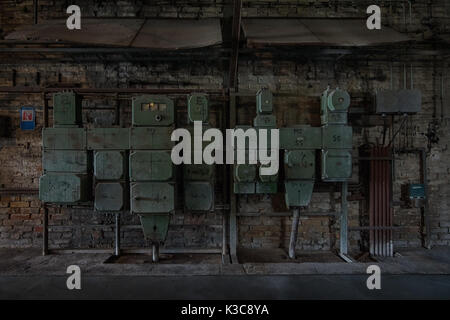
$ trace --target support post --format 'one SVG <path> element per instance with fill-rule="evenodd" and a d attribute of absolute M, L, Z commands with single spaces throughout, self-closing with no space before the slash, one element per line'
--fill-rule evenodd
<path fill-rule="evenodd" d="M 44 208 L 43 227 L 43 242 L 42 255 L 44 256 L 48 254 L 48 208 L 44 203 Z"/>
<path fill-rule="evenodd" d="M 347 256 L 348 252 L 348 204 L 347 200 L 348 188 L 348 182 L 342 182 L 341 197 L 341 206 L 340 229 L 340 257 L 347 262 L 352 262 L 352 260 Z"/>
<path fill-rule="evenodd" d="M 152 259 L 154 263 L 159 262 L 159 243 L 155 242 L 153 242 L 152 245 Z"/>
<path fill-rule="evenodd" d="M 229 185 L 230 191 L 230 205 L 229 228 L 229 235 L 230 247 L 230 256 L 233 263 L 238 263 L 237 256 L 237 215 L 236 217 L 237 210 L 237 206 L 236 195 L 233 189 L 233 177 L 231 174 L 229 177 L 230 181 Z M 234 95 L 234 91 L 230 89 L 230 97 L 229 124 L 230 128 L 234 128 L 236 123 L 236 95 Z M 234 172 L 231 169 L 230 172 Z"/>
<path fill-rule="evenodd" d="M 299 218 L 300 217 L 299 212 L 299 208 L 294 208 L 293 211 L 293 218 L 292 222 L 290 239 L 289 248 L 289 258 L 292 259 L 296 259 L 295 250 L 296 245 L 298 232 Z"/>
<path fill-rule="evenodd" d="M 114 255 L 116 256 L 120 256 L 120 213 L 118 212 L 116 213 L 115 214 L 115 246 Z"/>

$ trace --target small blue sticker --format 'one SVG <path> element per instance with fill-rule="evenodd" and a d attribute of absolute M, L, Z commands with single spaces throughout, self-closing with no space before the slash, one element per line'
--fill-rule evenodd
<path fill-rule="evenodd" d="M 34 107 L 21 107 L 20 111 L 21 113 L 21 117 L 20 128 L 23 130 L 34 130 L 35 128 L 35 111 Z"/>

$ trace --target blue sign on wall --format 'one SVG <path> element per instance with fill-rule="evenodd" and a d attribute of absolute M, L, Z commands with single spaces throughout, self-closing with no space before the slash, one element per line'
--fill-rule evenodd
<path fill-rule="evenodd" d="M 35 128 L 35 111 L 34 107 L 22 107 L 20 110 L 21 114 L 21 118 L 20 127 L 23 130 L 34 130 Z"/>

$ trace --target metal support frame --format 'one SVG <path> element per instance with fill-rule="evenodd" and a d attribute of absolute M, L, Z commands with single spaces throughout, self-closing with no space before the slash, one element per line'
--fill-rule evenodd
<path fill-rule="evenodd" d="M 232 33 L 231 44 L 231 53 L 229 69 L 229 73 L 228 86 L 230 89 L 236 87 L 237 83 L 236 79 L 237 75 L 238 64 L 239 46 L 240 36 L 241 22 L 241 18 L 242 0 L 234 0 L 233 7 Z"/>
<path fill-rule="evenodd" d="M 229 228 L 229 235 L 230 257 L 232 263 L 238 263 L 237 254 L 237 202 L 236 195 L 233 190 L 233 176 L 229 173 L 228 180 L 229 178 L 230 202 Z M 236 96 L 230 92 L 230 97 L 229 120 L 229 127 L 234 128 L 236 124 Z M 232 170 L 229 170 L 231 174 Z"/>
<path fill-rule="evenodd" d="M 348 182 L 344 181 L 346 182 L 342 182 L 341 195 L 341 206 L 340 229 L 340 248 L 339 255 L 344 261 L 349 262 L 354 262 L 347 256 L 348 252 L 348 203 L 347 199 L 348 191 Z"/>
<path fill-rule="evenodd" d="M 116 256 L 120 256 L 120 212 L 116 212 L 118 213 L 115 213 L 115 246 L 114 255 Z"/>
<path fill-rule="evenodd" d="M 289 258 L 291 259 L 295 259 L 296 257 L 296 253 L 295 251 L 298 233 L 298 228 L 300 216 L 299 211 L 301 210 L 297 207 L 293 209 L 293 217 L 292 222 L 290 239 L 289 248 Z"/>

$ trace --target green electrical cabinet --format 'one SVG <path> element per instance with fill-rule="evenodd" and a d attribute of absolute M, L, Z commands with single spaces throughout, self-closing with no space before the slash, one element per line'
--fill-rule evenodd
<path fill-rule="evenodd" d="M 291 180 L 299 180 L 307 179 L 315 180 L 315 165 L 316 159 L 315 154 L 315 150 L 290 150 L 285 152 L 284 157 L 284 161 L 285 175 L 286 179 Z"/>
<path fill-rule="evenodd" d="M 171 150 L 175 143 L 171 141 L 171 135 L 174 129 L 171 125 L 170 127 L 136 127 L 130 128 L 130 145 L 131 149 L 136 150 L 158 150 L 167 149 Z"/>
<path fill-rule="evenodd" d="M 280 128 L 280 149 L 320 149 L 322 145 L 322 138 L 321 140 L 322 133 L 320 127 L 313 127 L 306 125 L 301 125 L 288 128 Z"/>
<path fill-rule="evenodd" d="M 42 135 L 43 147 L 44 149 L 65 150 L 82 150 L 86 149 L 86 130 L 83 128 L 75 128 L 65 127 L 63 128 L 43 128 Z"/>
<path fill-rule="evenodd" d="M 82 102 L 80 97 L 76 93 L 72 92 L 58 92 L 53 95 L 53 121 L 54 127 L 75 126 L 79 126 L 82 121 Z"/>
<path fill-rule="evenodd" d="M 327 125 L 322 127 L 322 149 L 352 149 L 352 127 L 343 125 Z"/>
<path fill-rule="evenodd" d="M 158 213 L 160 214 L 143 214 L 139 215 L 144 234 L 147 239 L 151 239 L 154 242 L 164 242 L 166 238 L 169 224 L 170 220 L 170 214 Z"/>
<path fill-rule="evenodd" d="M 209 211 L 213 209 L 214 197 L 214 191 L 212 183 L 208 182 L 189 181 L 184 183 L 185 201 L 185 205 L 188 210 L 195 211 Z"/>
<path fill-rule="evenodd" d="M 125 179 L 126 167 L 126 156 L 125 151 L 115 151 L 110 150 L 106 151 L 94 151 L 94 175 L 97 180 L 120 180 Z"/>
<path fill-rule="evenodd" d="M 129 176 L 131 181 L 165 181 L 170 180 L 173 176 L 173 164 L 171 158 L 171 151 L 153 151 L 155 150 L 147 151 L 141 150 L 139 151 L 132 151 L 130 154 L 130 163 Z"/>
<path fill-rule="evenodd" d="M 43 154 L 42 160 L 43 168 L 44 172 L 57 172 L 80 173 L 87 173 L 90 163 L 87 152 L 78 150 L 58 150 L 44 149 Z"/>
<path fill-rule="evenodd" d="M 257 112 L 263 114 L 268 113 L 272 113 L 273 109 L 273 97 L 272 93 L 269 89 L 265 88 L 263 88 L 257 92 L 256 97 Z"/>
<path fill-rule="evenodd" d="M 140 214 L 161 213 L 167 213 L 172 211 L 176 208 L 174 207 L 175 199 L 175 188 L 173 184 L 164 182 L 136 182 L 131 184 L 130 192 L 131 194 L 131 212 Z"/>
<path fill-rule="evenodd" d="M 288 208 L 295 207 L 303 207 L 309 205 L 313 191 L 314 181 L 285 181 L 285 201 Z"/>
<path fill-rule="evenodd" d="M 50 203 L 73 204 L 88 201 L 91 190 L 88 175 L 84 174 L 66 173 L 47 173 L 40 177 L 39 186 L 39 199 L 45 203 Z"/>
<path fill-rule="evenodd" d="M 208 100 L 206 95 L 202 94 L 193 94 L 188 97 L 188 116 L 189 122 L 200 121 L 204 123 L 208 122 L 209 117 L 208 104 Z"/>
<path fill-rule="evenodd" d="M 192 164 L 190 165 L 184 165 L 183 170 L 183 176 L 185 180 L 194 181 L 209 181 L 214 179 L 214 167 L 213 165 L 201 164 L 195 165 L 197 164 Z"/>
<path fill-rule="evenodd" d="M 174 104 L 172 100 L 166 96 L 152 95 L 135 96 L 132 100 L 132 126 L 168 126 L 174 124 Z"/>
<path fill-rule="evenodd" d="M 276 118 L 274 115 L 260 114 L 254 118 L 254 126 L 256 130 L 260 128 L 258 127 L 261 127 L 266 128 L 264 127 L 276 128 L 277 123 L 276 122 Z"/>
<path fill-rule="evenodd" d="M 125 189 L 122 183 L 118 182 L 101 182 L 96 185 L 95 190 L 95 195 L 94 208 L 98 211 L 120 211 L 124 209 L 125 195 Z"/>
<path fill-rule="evenodd" d="M 351 178 L 352 172 L 352 159 L 351 150 L 336 150 L 331 149 L 327 150 L 322 150 L 321 158 L 322 160 L 321 167 L 322 165 L 322 181 L 345 181 Z"/>
<path fill-rule="evenodd" d="M 130 148 L 129 128 L 93 128 L 87 130 L 87 150 L 126 150 Z"/>
<path fill-rule="evenodd" d="M 347 91 L 338 89 L 332 91 L 328 89 L 322 94 L 321 107 L 321 122 L 323 125 L 332 124 L 347 124 L 347 113 L 350 103 L 350 97 Z"/>

